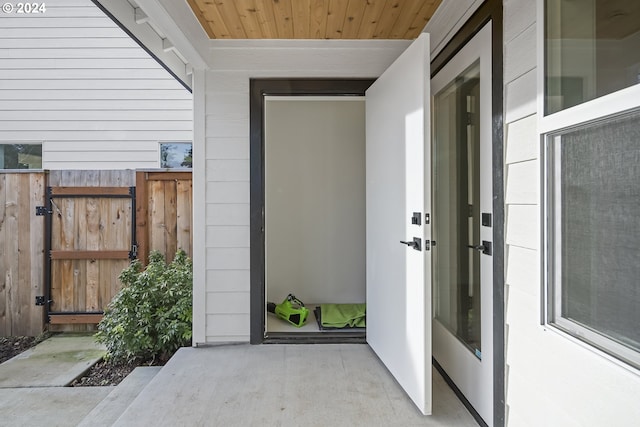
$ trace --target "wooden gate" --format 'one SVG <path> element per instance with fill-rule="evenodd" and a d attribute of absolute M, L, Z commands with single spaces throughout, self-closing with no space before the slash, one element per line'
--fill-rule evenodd
<path fill-rule="evenodd" d="M 136 255 L 135 228 L 135 187 L 124 187 L 52 186 L 47 188 L 47 204 L 43 213 L 48 214 L 46 248 L 49 258 L 45 266 L 45 280 L 48 284 L 45 301 L 49 323 L 53 325 L 67 324 L 97 324 L 101 318 L 104 309 L 120 288 L 119 274 Z"/>

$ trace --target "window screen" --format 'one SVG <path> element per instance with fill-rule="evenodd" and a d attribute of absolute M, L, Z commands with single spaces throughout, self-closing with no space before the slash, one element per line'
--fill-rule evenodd
<path fill-rule="evenodd" d="M 548 299 L 549 307 L 549 322 L 556 324 L 574 335 L 638 366 L 640 343 L 640 110 L 547 135 L 546 139 L 547 167 L 550 176 L 547 190 L 547 214 L 549 221 L 548 263 L 550 270 Z"/>

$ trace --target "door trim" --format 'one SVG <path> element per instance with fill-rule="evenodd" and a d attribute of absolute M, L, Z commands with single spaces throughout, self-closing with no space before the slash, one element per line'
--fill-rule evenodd
<path fill-rule="evenodd" d="M 259 344 L 264 343 L 265 315 L 265 258 L 264 219 L 263 215 L 265 202 L 264 155 L 264 96 L 364 96 L 367 89 L 376 79 L 298 79 L 274 78 L 272 79 L 250 79 L 250 344 Z"/>
<path fill-rule="evenodd" d="M 492 158 L 493 194 L 493 325 L 494 384 L 493 389 L 494 415 L 493 425 L 497 427 L 505 425 L 505 353 L 504 284 L 504 226 L 505 222 L 504 193 L 503 131 L 504 127 L 503 102 L 504 93 L 503 68 L 503 6 L 501 0 L 486 0 L 453 37 L 431 63 L 431 77 L 435 76 L 462 48 L 466 43 L 490 21 L 492 22 L 491 46 L 492 64 Z M 478 414 L 472 409 L 471 414 Z"/>

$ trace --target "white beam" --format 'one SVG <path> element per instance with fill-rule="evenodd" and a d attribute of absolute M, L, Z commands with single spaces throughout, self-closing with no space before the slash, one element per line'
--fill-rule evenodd
<path fill-rule="evenodd" d="M 136 24 L 143 24 L 148 22 L 149 20 L 148 16 L 138 7 L 139 8 L 135 8 L 134 12 L 134 16 Z"/>
<path fill-rule="evenodd" d="M 163 40 L 162 38 L 163 50 L 166 52 L 168 52 L 172 50 L 175 50 L 175 46 L 171 42 L 169 39 L 165 38 Z"/>
<path fill-rule="evenodd" d="M 135 8 L 126 0 L 93 0 L 97 5 L 103 9 L 114 18 L 117 23 L 121 26 L 134 38 L 146 48 L 149 53 L 153 56 L 180 81 L 191 89 L 191 77 L 186 74 L 186 63 L 178 53 L 173 50 L 165 51 L 163 44 L 163 39 L 150 25 L 153 20 L 146 10 L 139 8 Z M 143 19 L 142 14 L 146 16 L 147 21 L 143 24 L 137 24 L 137 18 Z"/>
<path fill-rule="evenodd" d="M 196 69 L 204 69 L 208 68 L 207 61 L 204 59 L 208 57 L 208 45 L 209 39 L 195 16 L 189 7 L 186 1 L 164 0 L 136 0 L 137 4 L 149 17 L 152 23 L 160 29 L 168 39 L 170 39 L 179 53 Z"/>

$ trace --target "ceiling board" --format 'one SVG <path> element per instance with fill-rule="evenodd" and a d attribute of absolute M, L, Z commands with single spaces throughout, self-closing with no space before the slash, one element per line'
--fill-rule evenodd
<path fill-rule="evenodd" d="M 413 39 L 418 36 L 442 0 L 186 0 L 206 32 L 210 38 L 255 39 Z"/>

